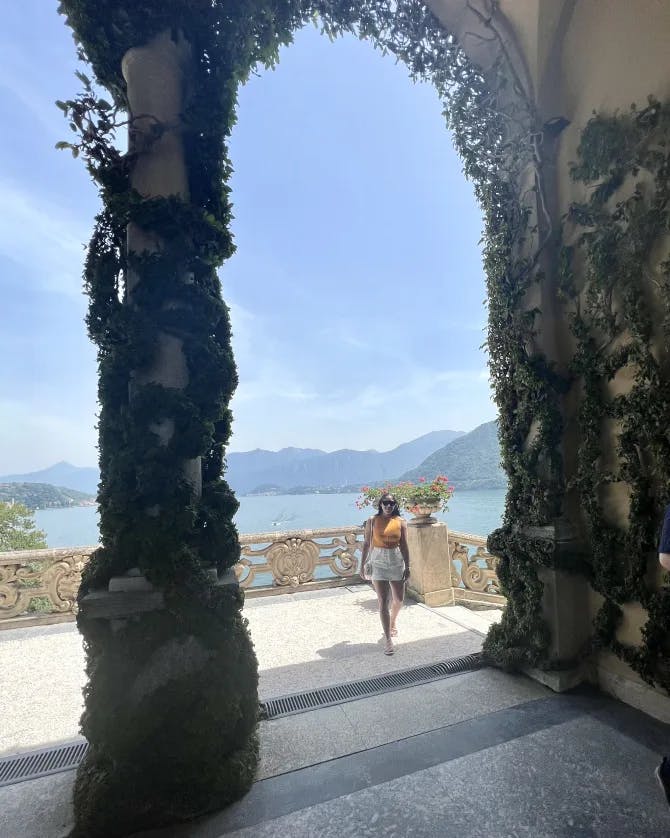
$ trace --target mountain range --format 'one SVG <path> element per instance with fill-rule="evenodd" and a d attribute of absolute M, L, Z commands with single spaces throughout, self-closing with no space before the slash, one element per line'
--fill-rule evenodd
<path fill-rule="evenodd" d="M 505 488 L 507 484 L 507 476 L 502 468 L 497 425 L 495 420 L 481 425 L 432 453 L 417 467 L 407 471 L 401 476 L 403 480 L 417 481 L 420 476 L 429 480 L 440 474 L 446 475 L 457 490 L 494 489 Z"/>
<path fill-rule="evenodd" d="M 0 477 L 0 483 L 41 483 L 59 487 L 66 487 L 90 495 L 96 495 L 99 478 L 99 471 L 97 467 L 78 467 L 64 461 L 62 461 L 44 469 L 26 474 L 13 474 Z"/>
<path fill-rule="evenodd" d="M 288 489 L 299 486 L 310 487 L 341 487 L 395 478 L 400 474 L 419 463 L 430 454 L 463 434 L 463 432 L 446 430 L 429 433 L 384 453 L 374 450 L 360 451 L 346 449 L 330 452 L 311 449 L 283 449 L 278 452 L 258 451 L 228 454 L 226 478 L 233 489 L 240 494 L 248 493 L 261 486 L 269 486 L 279 489 Z"/>
<path fill-rule="evenodd" d="M 385 452 L 373 450 L 361 451 L 346 449 L 330 452 L 315 449 L 285 448 L 275 452 L 259 449 L 228 454 L 226 478 L 236 493 L 243 495 L 266 488 L 275 491 L 306 487 L 313 489 L 348 487 L 399 479 L 415 480 L 422 476 L 430 479 L 438 474 L 446 474 L 457 489 L 500 488 L 506 486 L 506 477 L 501 467 L 496 422 L 488 422 L 468 433 L 448 430 L 432 432 Z M 0 476 L 0 483 L 47 483 L 61 487 L 68 487 L 93 496 L 96 492 L 99 478 L 98 468 L 78 467 L 66 462 L 62 462 L 33 473 Z"/>

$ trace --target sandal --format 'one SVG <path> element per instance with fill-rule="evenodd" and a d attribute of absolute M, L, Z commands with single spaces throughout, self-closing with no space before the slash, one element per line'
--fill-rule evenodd
<path fill-rule="evenodd" d="M 393 655 L 395 650 L 392 642 L 390 638 L 387 638 L 386 640 L 384 652 L 385 655 Z"/>
<path fill-rule="evenodd" d="M 390 630 L 390 633 L 391 637 L 397 637 L 398 635 L 398 631 L 396 627 L 392 627 Z"/>

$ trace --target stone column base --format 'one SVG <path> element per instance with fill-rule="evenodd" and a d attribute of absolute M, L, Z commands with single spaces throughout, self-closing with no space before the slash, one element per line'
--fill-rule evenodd
<path fill-rule="evenodd" d="M 212 589 L 169 600 L 136 569 L 110 580 L 109 590 L 89 592 L 80 603 L 78 626 L 86 641 L 89 681 L 81 729 L 91 748 L 78 768 L 74 791 L 75 826 L 70 838 L 127 835 L 199 816 L 209 811 L 223 808 L 244 794 L 253 782 L 258 760 L 256 727 L 258 718 L 257 663 L 244 619 L 234 573 L 219 576 L 211 569 Z"/>
<path fill-rule="evenodd" d="M 455 604 L 454 589 L 450 587 L 442 590 L 420 593 L 413 588 L 410 581 L 407 588 L 407 596 L 414 600 L 425 604 L 431 607 L 449 606 Z"/>
<path fill-rule="evenodd" d="M 639 676 L 618 660 L 612 662 L 611 657 L 601 652 L 593 667 L 593 681 L 602 691 L 631 706 L 665 723 L 670 725 L 670 695 L 643 682 Z M 613 667 L 620 668 L 620 672 L 614 671 Z M 631 676 L 625 673 L 627 669 Z"/>
<path fill-rule="evenodd" d="M 406 591 L 410 597 L 431 606 L 454 605 L 454 600 L 447 526 L 441 522 L 417 526 L 408 526 L 407 536 L 410 559 L 410 577 Z"/>
<path fill-rule="evenodd" d="M 585 681 L 590 680 L 587 669 L 583 665 L 565 670 L 544 670 L 528 667 L 523 669 L 524 674 L 549 688 L 553 691 L 558 693 L 567 692 Z"/>

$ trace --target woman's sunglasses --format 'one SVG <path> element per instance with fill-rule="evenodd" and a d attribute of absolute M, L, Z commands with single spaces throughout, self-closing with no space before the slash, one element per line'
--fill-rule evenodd
<path fill-rule="evenodd" d="M 395 501 L 389 500 L 384 500 L 380 503 L 384 506 L 393 506 L 395 505 Z"/>

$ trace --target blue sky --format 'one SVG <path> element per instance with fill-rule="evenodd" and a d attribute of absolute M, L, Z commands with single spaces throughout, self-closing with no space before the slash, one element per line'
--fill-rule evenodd
<path fill-rule="evenodd" d="M 283 51 L 278 69 L 254 75 L 240 93 L 237 124 L 232 137 L 234 225 L 237 253 L 220 271 L 223 293 L 231 311 L 240 384 L 232 405 L 235 418 L 230 449 L 297 447 L 387 449 L 429 431 L 448 428 L 466 431 L 494 417 L 484 353 L 485 293 L 479 246 L 481 217 L 446 129 L 439 101 L 431 87 L 412 84 L 403 66 L 351 37 L 333 43 L 309 26 Z M 0 473 L 38 469 L 64 458 L 78 465 L 95 464 L 96 356 L 83 327 L 86 302 L 81 290 L 81 261 L 99 200 L 81 162 L 53 148 L 69 131 L 53 100 L 71 98 L 77 91 L 75 50 L 69 31 L 56 13 L 57 0 L 28 0 L 6 7 L 0 32 L 0 121 L 11 128 L 0 133 L 0 278 L 2 282 L 0 416 Z"/>

